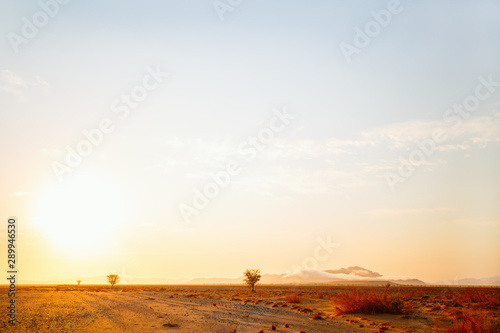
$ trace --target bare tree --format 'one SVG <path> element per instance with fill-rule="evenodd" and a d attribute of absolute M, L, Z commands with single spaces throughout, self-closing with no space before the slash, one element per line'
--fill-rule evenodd
<path fill-rule="evenodd" d="M 78 285 L 79 286 L 81 282 L 81 281 L 82 280 L 78 280 L 76 281 Z"/>
<path fill-rule="evenodd" d="M 257 284 L 261 278 L 260 271 L 259 269 L 248 269 L 243 273 L 244 275 L 244 282 L 251 287 L 253 293 L 255 290 L 255 284 Z"/>
<path fill-rule="evenodd" d="M 111 287 L 112 287 L 117 283 L 119 282 L 119 275 L 117 274 L 110 274 L 112 275 L 107 275 L 107 280 L 110 285 L 111 283 Z"/>

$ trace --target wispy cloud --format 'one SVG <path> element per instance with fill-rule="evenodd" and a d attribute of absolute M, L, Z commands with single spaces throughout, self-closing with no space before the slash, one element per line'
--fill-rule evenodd
<path fill-rule="evenodd" d="M 346 172 L 332 168 L 312 170 L 304 168 L 279 167 L 266 172 L 245 177 L 234 182 L 243 189 L 265 195 L 271 195 L 275 196 L 281 193 L 288 195 L 289 194 L 316 195 L 328 193 L 338 193 L 347 188 L 362 186 L 363 180 L 354 172 Z"/>
<path fill-rule="evenodd" d="M 488 116 L 482 116 L 472 117 L 463 121 L 456 129 L 450 124 L 439 121 L 412 121 L 397 123 L 379 127 L 362 133 L 362 136 L 375 142 L 378 145 L 384 144 L 393 149 L 412 149 L 417 142 L 427 139 L 432 138 L 432 132 L 436 129 L 442 129 L 446 135 L 446 148 L 438 147 L 441 151 L 460 150 L 468 149 L 474 146 L 484 147 L 488 142 L 500 142 L 500 114 L 498 112 Z"/>
<path fill-rule="evenodd" d="M 41 151 L 43 155 L 51 158 L 52 159 L 57 159 L 62 157 L 63 156 L 63 152 L 61 150 L 55 149 L 43 148 Z"/>
<path fill-rule="evenodd" d="M 472 117 L 463 121 L 456 129 L 450 124 L 439 121 L 425 121 L 419 120 L 390 124 L 378 127 L 359 133 L 358 138 L 345 139 L 333 137 L 322 139 L 305 139 L 278 143 L 264 155 L 269 157 L 278 158 L 306 159 L 334 157 L 340 155 L 356 155 L 367 149 L 386 149 L 390 151 L 414 149 L 416 144 L 424 140 L 432 138 L 433 131 L 438 128 L 443 130 L 446 136 L 445 142 L 436 148 L 440 151 L 450 151 L 467 150 L 475 147 L 483 148 L 490 143 L 500 142 L 500 112 L 491 115 Z"/>
<path fill-rule="evenodd" d="M 29 89 L 33 87 L 42 90 L 43 92 L 47 92 L 49 88 L 49 83 L 42 78 L 38 76 L 32 79 L 28 79 L 24 78 L 20 75 L 13 72 L 9 70 L 0 70 L 0 91 L 10 94 L 19 95 L 25 92 Z"/>
<path fill-rule="evenodd" d="M 32 192 L 14 192 L 10 194 L 13 196 L 19 197 L 23 196 L 27 196 L 32 194 Z"/>
<path fill-rule="evenodd" d="M 230 141 L 226 139 L 222 140 L 218 139 L 209 140 L 201 138 L 186 140 L 176 137 L 172 137 L 163 141 L 156 155 L 156 163 L 146 166 L 145 170 L 161 169 L 170 172 L 186 172 L 189 174 L 196 174 L 224 166 L 226 161 L 234 154 L 234 148 Z M 194 177 L 199 179 L 199 176 Z"/>
<path fill-rule="evenodd" d="M 452 210 L 448 207 L 439 207 L 435 208 L 419 208 L 397 209 L 384 209 L 368 210 L 365 214 L 373 216 L 379 216 L 383 217 L 388 216 L 403 216 L 408 215 L 427 214 L 439 212 L 444 212 Z"/>
<path fill-rule="evenodd" d="M 397 170 L 400 165 L 400 158 L 408 151 L 414 149 L 419 141 L 431 138 L 433 129 L 443 127 L 443 123 L 438 121 L 414 121 L 386 125 L 359 133 L 357 137 L 351 138 L 298 139 L 292 140 L 278 139 L 259 153 L 258 158 L 263 164 L 239 176 L 233 182 L 238 188 L 265 195 L 274 195 L 285 192 L 308 194 L 333 193 L 350 188 L 359 188 L 371 182 L 382 179 L 387 171 Z M 183 177 L 187 180 L 210 180 L 210 173 L 222 170 L 229 159 L 242 160 L 237 151 L 238 142 L 230 138 L 194 139 L 188 140 L 175 137 L 163 141 L 154 164 L 147 166 L 145 170 L 160 169 L 176 177 Z M 465 153 L 472 149 L 481 149 L 492 143 L 500 143 L 500 113 L 494 115 L 473 117 L 464 121 L 458 129 L 446 128 L 447 139 L 435 148 L 443 155 L 432 159 L 424 159 L 415 163 L 429 171 L 433 171 L 433 166 L 448 163 L 448 153 Z"/>

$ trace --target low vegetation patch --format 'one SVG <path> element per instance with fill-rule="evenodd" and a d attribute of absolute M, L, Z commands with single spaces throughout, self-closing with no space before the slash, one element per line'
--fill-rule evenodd
<path fill-rule="evenodd" d="M 332 297 L 332 301 L 339 314 L 354 313 L 372 314 L 381 313 L 404 314 L 410 311 L 401 297 L 400 294 L 389 294 L 386 287 L 385 293 L 378 293 L 374 290 L 363 290 L 355 289 L 338 293 Z"/>
<path fill-rule="evenodd" d="M 463 288 L 459 293 L 456 298 L 456 302 L 466 304 L 471 304 L 473 307 L 486 309 L 491 308 L 496 308 L 500 307 L 500 290 L 497 289 L 487 290 L 479 288 Z"/>
<path fill-rule="evenodd" d="M 301 301 L 301 297 L 295 293 L 284 296 L 287 303 L 300 303 Z"/>
<path fill-rule="evenodd" d="M 454 325 L 453 327 L 447 329 L 445 333 L 467 333 L 471 332 L 478 333 L 500 333 L 500 322 L 489 316 L 483 313 L 478 312 L 474 311 L 460 311 L 455 314 Z"/>

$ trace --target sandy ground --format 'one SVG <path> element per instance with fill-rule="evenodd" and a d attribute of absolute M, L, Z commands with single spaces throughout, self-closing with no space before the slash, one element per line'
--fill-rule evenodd
<path fill-rule="evenodd" d="M 7 323 L 7 314 L 3 316 L 0 326 L 1 332 L 217 332 L 257 333 L 261 329 L 265 332 L 272 332 L 272 325 L 276 326 L 275 332 L 299 332 L 316 333 L 331 332 L 370 332 L 379 331 L 380 326 L 388 326 L 388 332 L 432 332 L 428 320 L 424 317 L 403 318 L 395 315 L 361 316 L 349 315 L 335 317 L 333 308 L 329 300 L 304 298 L 299 305 L 300 309 L 292 309 L 293 304 L 284 303 L 284 292 L 263 292 L 252 294 L 245 291 L 219 288 L 183 289 L 168 288 L 144 290 L 131 288 L 87 287 L 83 286 L 79 288 L 62 286 L 57 289 L 53 287 L 32 287 L 19 290 L 17 294 L 17 324 L 13 326 Z M 319 312 L 324 319 L 312 319 L 313 315 Z M 305 308 L 311 311 L 299 312 Z"/>

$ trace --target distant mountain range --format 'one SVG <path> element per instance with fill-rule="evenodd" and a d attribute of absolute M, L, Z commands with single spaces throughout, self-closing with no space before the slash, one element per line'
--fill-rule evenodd
<path fill-rule="evenodd" d="M 500 276 L 494 276 L 492 277 L 479 279 L 473 278 L 460 279 L 448 281 L 441 281 L 437 282 L 437 284 L 444 285 L 451 285 L 472 286 L 500 286 Z"/>
<path fill-rule="evenodd" d="M 384 277 L 379 273 L 357 266 L 352 267 L 321 271 L 317 270 L 303 270 L 294 274 L 263 274 L 260 283 L 268 285 L 339 285 L 354 284 L 359 285 L 363 284 L 376 285 L 384 285 L 388 283 L 396 285 L 425 285 L 426 283 L 420 280 L 412 278 Z M 198 278 L 187 281 L 187 284 L 200 285 L 242 284 L 243 276 L 236 278 Z"/>
<path fill-rule="evenodd" d="M 499 286 L 500 286 L 500 276 L 496 276 L 488 278 L 478 279 L 471 278 L 448 281 L 442 281 L 427 283 L 418 279 L 409 277 L 405 277 L 383 276 L 382 274 L 357 266 L 353 266 L 345 268 L 322 270 L 304 270 L 291 274 L 262 274 L 260 284 L 271 285 L 358 285 L 381 286 L 391 283 L 393 285 L 410 285 L 414 286 L 433 285 Z M 120 283 L 129 284 L 155 284 L 159 285 L 163 284 L 214 285 L 243 285 L 243 276 L 232 278 L 224 278 L 220 277 L 208 278 L 180 279 L 154 278 L 149 278 L 125 276 L 120 276 Z M 75 284 L 77 280 L 82 280 L 82 284 L 106 284 L 106 276 L 94 276 L 92 277 L 84 277 L 60 280 L 32 281 L 23 280 L 19 281 L 24 284 Z"/>

